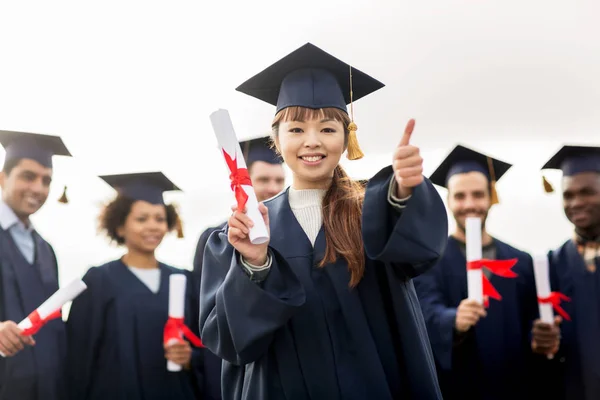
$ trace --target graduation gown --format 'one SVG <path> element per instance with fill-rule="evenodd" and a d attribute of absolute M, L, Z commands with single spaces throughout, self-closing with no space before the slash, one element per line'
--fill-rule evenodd
<path fill-rule="evenodd" d="M 0 400 L 60 400 L 64 399 L 64 362 L 66 339 L 64 324 L 60 318 L 49 322 L 35 335 L 36 345 L 32 347 L 27 346 L 13 357 L 5 358 L 0 357 Z M 18 248 L 9 232 L 0 228 L 0 321 L 10 320 L 18 323 L 38 307 L 58 289 L 58 270 L 56 258 L 52 247 L 34 231 L 33 235 L 36 255 L 33 265 L 28 262 Z"/>
<path fill-rule="evenodd" d="M 205 253 L 201 287 L 200 327 L 205 345 L 223 359 L 223 399 L 299 400 L 310 399 L 346 400 L 363 399 L 441 399 L 436 373 L 423 319 L 411 279 L 431 267 L 443 253 L 448 229 L 445 208 L 437 192 L 428 180 L 416 187 L 405 209 L 400 213 L 389 204 L 387 197 L 393 168 L 387 167 L 372 178 L 367 189 L 363 206 L 362 229 L 365 249 L 365 274 L 356 288 L 349 288 L 350 275 L 344 258 L 323 267 L 317 267 L 325 252 L 325 237 L 323 227 L 316 238 L 314 249 L 290 208 L 287 190 L 264 203 L 269 208 L 272 264 L 265 281 L 256 284 L 242 269 L 239 255 L 228 242 L 224 231 L 210 236 Z"/>
<path fill-rule="evenodd" d="M 554 359 L 556 363 L 554 374 L 548 381 L 561 382 L 567 400 L 593 400 L 600 399 L 600 259 L 596 258 L 596 271 L 593 273 L 587 270 L 584 262 L 573 241 L 569 240 L 556 250 L 549 253 L 551 287 L 553 291 L 559 291 L 571 298 L 571 302 L 562 302 L 561 307 L 571 316 L 571 321 L 563 320 L 561 327 L 561 342 L 559 352 Z"/>
<path fill-rule="evenodd" d="M 88 287 L 72 304 L 67 324 L 68 344 L 68 379 L 70 400 L 145 400 L 160 399 L 189 400 L 197 398 L 201 379 L 198 375 L 201 361 L 197 349 L 193 349 L 192 366 L 190 371 L 167 372 L 167 361 L 164 356 L 163 339 L 163 330 L 168 317 L 169 277 L 171 273 L 185 273 L 189 277 L 189 272 L 160 264 L 160 290 L 155 294 L 134 275 L 122 261 L 116 260 L 99 267 L 90 268 L 83 279 Z M 186 324 L 197 334 L 196 324 L 191 323 L 192 308 L 196 305 L 197 295 L 193 294 L 192 284 L 186 288 Z"/>
<path fill-rule="evenodd" d="M 203 400 L 221 400 L 221 370 L 222 360 L 214 354 L 208 348 L 202 349 L 204 360 L 204 372 L 203 370 L 204 383 Z M 214 227 L 210 227 L 203 232 L 200 237 L 196 249 L 193 264 L 193 275 L 194 287 L 199 289 L 201 280 L 203 258 L 204 252 L 208 239 L 212 233 L 224 229 L 226 222 Z"/>
<path fill-rule="evenodd" d="M 501 302 L 491 299 L 487 314 L 468 332 L 459 336 L 455 329 L 456 310 L 462 300 L 468 297 L 467 285 L 466 258 L 461 251 L 459 242 L 450 236 L 445 253 L 438 264 L 424 274 L 415 279 L 415 285 L 425 319 L 439 375 L 441 389 L 445 399 L 475 400 L 528 399 L 533 377 L 526 374 L 533 359 L 530 342 L 531 323 L 536 316 L 537 305 L 531 256 L 494 238 L 497 260 L 517 258 L 518 262 L 513 269 L 520 277 L 508 279 L 492 275 L 490 281 L 502 296 Z"/>

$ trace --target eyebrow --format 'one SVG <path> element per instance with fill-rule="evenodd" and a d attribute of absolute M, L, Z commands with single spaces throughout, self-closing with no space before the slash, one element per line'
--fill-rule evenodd
<path fill-rule="evenodd" d="M 324 119 L 323 119 L 319 122 L 324 123 L 334 121 L 336 120 L 332 118 L 326 118 Z"/>

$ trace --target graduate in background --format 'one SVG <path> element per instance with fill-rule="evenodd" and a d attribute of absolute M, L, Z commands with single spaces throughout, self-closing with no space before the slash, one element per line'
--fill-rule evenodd
<path fill-rule="evenodd" d="M 52 246 L 38 234 L 29 218 L 42 207 L 48 198 L 53 173 L 52 159 L 54 155 L 71 156 L 60 137 L 7 131 L 0 131 L 0 140 L 6 151 L 3 169 L 0 173 L 0 184 L 2 191 L 0 208 L 0 350 L 7 358 L 0 358 L 0 400 L 36 400 L 41 399 L 64 400 L 64 388 L 63 373 L 66 338 L 63 320 L 57 319 L 49 322 L 33 337 L 23 336 L 17 324 L 59 289 L 57 260 Z"/>
<path fill-rule="evenodd" d="M 193 349 L 187 341 L 163 347 L 163 331 L 168 318 L 169 276 L 174 273 L 185 274 L 188 278 L 185 312 L 187 326 L 197 333 L 197 324 L 192 319 L 198 304 L 197 292 L 190 283 L 189 271 L 174 268 L 158 261 L 155 257 L 155 251 L 167 233 L 178 226 L 178 216 L 174 206 L 164 204 L 163 191 L 180 190 L 161 172 L 104 176 L 100 177 L 119 192 L 117 197 L 105 207 L 100 217 L 100 227 L 111 240 L 126 247 L 127 253 L 121 258 L 99 267 L 92 267 L 83 278 L 89 288 L 73 302 L 67 323 L 68 343 L 68 384 L 70 400 L 148 400 L 157 399 L 190 400 L 199 398 L 201 362 L 200 349 Z M 167 359 L 183 366 L 181 372 L 168 372 Z"/>
<path fill-rule="evenodd" d="M 567 296 L 572 300 L 559 305 L 567 312 L 571 320 L 557 321 L 553 327 L 536 320 L 534 339 L 542 351 L 556 351 L 559 339 L 557 325 L 561 332 L 559 351 L 554 358 L 557 376 L 549 376 L 548 382 L 563 382 L 565 399 L 572 400 L 593 400 L 600 399 L 600 147 L 564 146 L 544 165 L 542 169 L 558 169 L 563 172 L 562 185 L 563 202 L 565 215 L 575 228 L 574 238 L 567 240 L 561 247 L 549 253 L 551 289 Z M 552 191 L 551 186 L 545 181 L 546 192 Z"/>
<path fill-rule="evenodd" d="M 250 220 L 243 210 L 234 210 L 225 231 L 211 235 L 206 246 L 202 275 L 200 323 L 204 344 L 223 359 L 223 399 L 393 399 L 398 398 L 441 399 L 424 323 L 411 279 L 431 267 L 443 252 L 447 234 L 447 218 L 442 200 L 430 182 L 422 176 L 422 159 L 417 148 L 409 143 L 415 121 L 410 121 L 393 156 L 393 165 L 385 168 L 370 179 L 366 192 L 346 175 L 339 162 L 345 150 L 350 160 L 362 157 L 356 136 L 356 126 L 348 115 L 346 105 L 357 99 L 381 88 L 381 83 L 308 43 L 242 85 L 237 89 L 277 106 L 272 126 L 275 145 L 295 177 L 292 186 L 259 207 L 270 230 L 270 241 L 260 245 L 252 245 L 248 238 Z"/>
<path fill-rule="evenodd" d="M 446 251 L 438 264 L 427 272 L 415 279 L 415 285 L 423 312 L 439 373 L 441 388 L 445 399 L 455 400 L 530 399 L 527 387 L 534 382 L 526 373 L 531 358 L 530 329 L 537 310 L 532 264 L 532 258 L 527 254 L 491 236 L 486 229 L 486 221 L 492 205 L 497 202 L 495 184 L 512 166 L 458 144 L 430 177 L 432 182 L 448 189 L 448 206 L 456 222 L 456 229 L 448 239 Z M 482 271 L 503 298 L 500 302 L 491 298 L 487 309 L 475 300 L 467 299 L 466 240 L 465 228 L 467 217 L 476 217 L 482 220 L 482 259 L 501 260 L 517 258 L 519 262 L 511 269 L 520 276 L 511 279 L 495 276 L 486 267 Z"/>
<path fill-rule="evenodd" d="M 273 197 L 283 190 L 285 181 L 285 172 L 282 165 L 282 158 L 270 147 L 270 140 L 268 136 L 239 142 L 246 162 L 249 175 L 253 185 L 258 201 L 261 202 Z M 204 400 L 221 400 L 221 360 L 207 349 L 204 349 L 205 353 L 204 362 Z M 227 220 L 220 225 L 206 229 L 201 235 L 198 242 L 193 263 L 193 272 L 194 284 L 196 288 L 200 288 L 204 250 L 209 237 L 215 231 L 223 230 L 227 223 Z"/>

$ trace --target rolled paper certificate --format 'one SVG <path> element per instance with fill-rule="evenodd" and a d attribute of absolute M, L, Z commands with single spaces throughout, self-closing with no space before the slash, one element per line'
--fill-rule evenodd
<path fill-rule="evenodd" d="M 252 244 L 260 244 L 264 243 L 269 239 L 269 235 L 268 231 L 258 207 L 258 202 L 249 177 L 245 161 L 236 135 L 228 111 L 220 108 L 209 116 L 219 145 L 223 154 L 226 164 L 230 171 L 231 187 L 235 194 L 238 208 L 241 212 L 246 205 L 247 209 L 247 214 L 254 224 L 249 233 L 249 238 Z"/>
<path fill-rule="evenodd" d="M 61 317 L 61 309 L 66 303 L 74 299 L 87 289 L 87 285 L 80 279 L 76 279 L 66 286 L 58 290 L 36 309 L 32 312 L 23 320 L 17 326 L 24 331 L 20 334 L 28 336 L 36 334 L 45 324 L 51 320 L 56 319 Z M 1 352 L 0 356 L 5 357 Z"/>
<path fill-rule="evenodd" d="M 534 266 L 534 272 L 536 289 L 538 298 L 549 298 L 551 293 L 549 278 L 549 263 L 546 255 L 537 255 L 533 258 Z M 553 316 L 552 304 L 539 301 L 538 303 L 540 318 L 544 323 L 553 324 L 554 314 Z"/>
<path fill-rule="evenodd" d="M 173 319 L 176 320 L 183 320 L 184 316 L 185 304 L 186 280 L 186 276 L 182 274 L 171 274 L 169 278 L 169 302 L 168 306 L 169 310 L 169 320 Z M 166 345 L 179 342 L 183 340 L 183 336 L 182 332 L 175 328 L 172 332 L 164 336 L 171 336 L 169 337 L 165 337 Z M 182 366 L 171 361 L 167 361 L 167 369 L 174 372 L 182 370 Z"/>
<path fill-rule="evenodd" d="M 478 261 L 482 259 L 482 241 L 481 218 L 469 217 L 466 220 L 466 257 L 468 262 Z M 475 300 L 481 304 L 484 304 L 483 293 L 483 279 L 482 270 L 480 269 L 467 269 L 468 294 L 468 298 Z"/>

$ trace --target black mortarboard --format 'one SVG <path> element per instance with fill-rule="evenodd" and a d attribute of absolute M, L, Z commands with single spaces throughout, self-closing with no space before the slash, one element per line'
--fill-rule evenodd
<path fill-rule="evenodd" d="M 122 195 L 136 200 L 140 200 L 155 204 L 164 204 L 163 192 L 168 191 L 177 191 L 181 190 L 161 172 L 148 172 L 144 173 L 137 173 L 99 176 Z"/>
<path fill-rule="evenodd" d="M 495 183 L 510 169 L 512 165 L 463 146 L 458 144 L 438 167 L 430 177 L 431 182 L 442 187 L 447 187 L 448 180 L 455 174 L 474 172 L 480 172 L 486 176 L 491 184 L 492 204 L 498 203 L 498 199 L 495 187 Z"/>
<path fill-rule="evenodd" d="M 59 136 L 43 135 L 39 134 L 0 130 L 0 142 L 6 151 L 5 161 L 25 158 L 34 160 L 48 168 L 52 168 L 52 156 L 56 155 L 61 156 L 72 156 Z"/>
<path fill-rule="evenodd" d="M 335 107 L 347 112 L 346 105 L 367 95 L 383 87 L 383 83 L 352 67 L 352 98 L 350 87 L 350 65 L 338 59 L 310 43 L 307 43 L 240 85 L 237 90 L 276 106 L 276 113 L 289 106 L 297 106 L 315 109 L 331 107 Z"/>
<path fill-rule="evenodd" d="M 313 109 L 334 108 L 347 112 L 347 105 L 383 87 L 384 84 L 317 47 L 310 43 L 307 43 L 240 85 L 236 90 L 276 106 L 276 114 L 286 108 L 295 106 Z M 349 113 L 353 124 L 348 128 L 351 133 L 348 148 L 348 158 L 353 159 L 362 158 L 362 153 L 355 138 L 356 125 L 353 120 L 353 112 Z"/>
<path fill-rule="evenodd" d="M 564 145 L 541 169 L 557 169 L 562 171 L 564 176 L 571 176 L 585 172 L 600 172 L 600 147 L 588 146 L 576 146 Z M 553 188 L 545 178 L 543 181 L 546 192 L 552 192 Z"/>
<path fill-rule="evenodd" d="M 283 162 L 281 158 L 271 146 L 269 136 L 257 138 L 239 142 L 242 150 L 247 166 L 249 166 L 256 161 L 263 161 L 272 164 L 280 164 Z"/>

